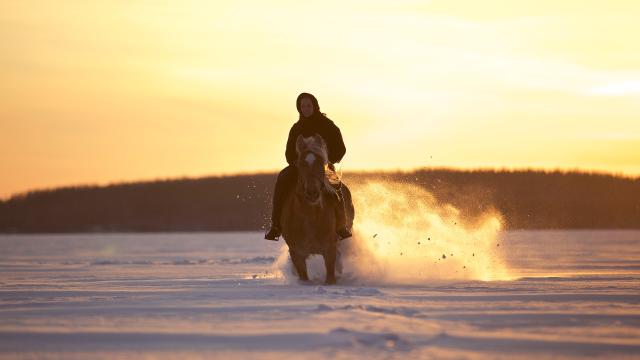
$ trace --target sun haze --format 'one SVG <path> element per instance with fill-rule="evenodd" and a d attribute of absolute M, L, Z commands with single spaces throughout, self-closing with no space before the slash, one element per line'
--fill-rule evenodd
<path fill-rule="evenodd" d="M 62 2 L 36 1 L 2 2 L 0 11 L 0 197 L 35 188 L 77 184 L 278 170 L 283 167 L 287 132 L 297 117 L 294 101 L 299 92 L 309 91 L 318 97 L 322 110 L 340 126 L 348 149 L 342 170 L 377 169 L 405 169 L 428 166 L 569 169 L 595 170 L 640 175 L 640 26 L 636 19 L 640 9 L 638 1 L 456 1 L 259 1 L 124 1 L 92 2 L 71 0 Z"/>

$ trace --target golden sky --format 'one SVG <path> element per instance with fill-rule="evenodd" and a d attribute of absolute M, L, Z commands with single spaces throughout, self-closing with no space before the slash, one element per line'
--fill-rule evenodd
<path fill-rule="evenodd" d="M 297 117 L 294 98 L 303 90 L 317 95 L 323 111 L 341 127 L 348 150 L 341 169 L 409 169 L 430 166 L 567 169 L 598 170 L 640 176 L 640 1 L 343 1 L 240 1 L 23 1 L 0 1 L 0 198 L 33 188 L 276 170 L 285 166 L 284 149 L 288 130 Z"/>

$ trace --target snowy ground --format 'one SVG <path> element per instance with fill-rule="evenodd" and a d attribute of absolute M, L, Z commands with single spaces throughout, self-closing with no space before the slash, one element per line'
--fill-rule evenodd
<path fill-rule="evenodd" d="M 445 280 L 424 275 L 418 278 L 378 279 L 373 276 L 343 281 L 335 286 L 297 283 L 279 260 L 283 243 L 265 242 L 258 233 L 0 235 L 0 358 L 281 358 L 286 357 L 303 358 L 531 358 L 596 356 L 604 358 L 632 358 L 640 356 L 640 231 L 536 231 L 502 233 L 496 240 L 511 280 L 485 281 L 453 277 Z M 451 257 L 430 265 L 453 271 L 445 264 Z M 312 270 L 321 268 L 319 258 L 310 260 Z"/>

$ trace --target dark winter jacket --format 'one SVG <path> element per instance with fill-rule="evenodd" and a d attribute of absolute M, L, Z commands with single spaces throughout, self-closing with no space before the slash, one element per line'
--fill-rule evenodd
<path fill-rule="evenodd" d="M 330 163 L 337 163 L 341 161 L 346 151 L 345 145 L 339 128 L 329 119 L 321 113 L 317 113 L 309 118 L 302 118 L 293 125 L 289 133 L 286 150 L 286 159 L 289 164 L 295 164 L 297 159 L 296 142 L 298 136 L 301 135 L 308 137 L 316 133 L 320 135 L 326 142 L 328 151 L 328 159 Z"/>

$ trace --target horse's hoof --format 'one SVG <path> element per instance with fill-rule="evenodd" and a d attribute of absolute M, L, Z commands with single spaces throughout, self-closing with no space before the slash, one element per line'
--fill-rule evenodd
<path fill-rule="evenodd" d="M 338 240 L 341 241 L 348 238 L 352 237 L 352 232 L 348 229 L 346 227 L 337 231 L 338 236 Z"/>
<path fill-rule="evenodd" d="M 336 283 L 336 279 L 334 278 L 332 279 L 326 279 L 325 281 L 325 285 L 335 285 Z"/>

